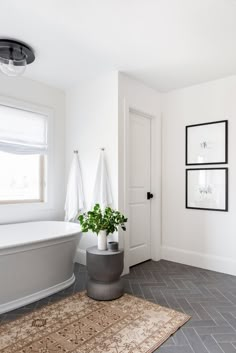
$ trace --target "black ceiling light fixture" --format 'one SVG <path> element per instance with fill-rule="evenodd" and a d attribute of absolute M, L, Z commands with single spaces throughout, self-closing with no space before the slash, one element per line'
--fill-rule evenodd
<path fill-rule="evenodd" d="M 31 47 L 22 42 L 14 40 L 6 39 L 0 39 L 0 69 L 5 75 L 14 77 L 15 76 L 19 76 L 23 74 L 25 70 L 27 65 L 31 63 L 35 60 L 35 56 L 33 51 Z"/>

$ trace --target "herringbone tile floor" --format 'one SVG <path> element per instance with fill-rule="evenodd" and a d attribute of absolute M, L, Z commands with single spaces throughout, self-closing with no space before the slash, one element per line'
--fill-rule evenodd
<path fill-rule="evenodd" d="M 165 306 L 190 314 L 192 318 L 188 323 L 179 330 L 164 344 L 155 352 L 163 353 L 236 353 L 236 277 L 179 264 L 162 260 L 158 262 L 149 261 L 131 268 L 130 274 L 123 277 L 125 284 L 126 292 L 142 297 L 159 304 Z M 18 317 L 23 314 L 66 296 L 78 291 L 84 290 L 87 278 L 86 267 L 76 264 L 75 268 L 76 280 L 73 286 L 61 292 L 42 300 L 6 314 L 0 315 L 0 322 L 5 322 Z"/>
<path fill-rule="evenodd" d="M 179 264 L 162 260 L 158 262 L 150 261 L 133 267 L 129 275 L 125 276 L 126 290 L 128 292 L 140 296 L 164 306 L 170 307 L 177 310 L 185 312 L 193 318 L 164 344 L 156 352 L 163 353 L 236 353 L 236 277 Z"/>

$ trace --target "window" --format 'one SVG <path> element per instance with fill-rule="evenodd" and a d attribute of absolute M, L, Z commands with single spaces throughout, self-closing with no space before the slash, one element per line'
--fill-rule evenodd
<path fill-rule="evenodd" d="M 45 191 L 46 185 L 45 181 L 47 161 L 47 137 L 48 123 L 47 116 L 34 112 L 0 104 L 0 204 L 15 203 L 44 202 L 46 198 L 46 193 Z"/>

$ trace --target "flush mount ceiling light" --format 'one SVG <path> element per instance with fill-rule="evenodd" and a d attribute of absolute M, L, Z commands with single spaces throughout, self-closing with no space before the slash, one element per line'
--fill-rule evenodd
<path fill-rule="evenodd" d="M 35 56 L 33 50 L 27 45 L 21 42 L 12 40 L 4 39 L 0 39 L 0 70 L 8 76 L 19 76 L 23 74 L 25 70 L 27 65 L 31 63 L 35 60 Z"/>

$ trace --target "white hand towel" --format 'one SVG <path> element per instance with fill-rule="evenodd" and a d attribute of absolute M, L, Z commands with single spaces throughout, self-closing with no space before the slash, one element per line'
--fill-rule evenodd
<path fill-rule="evenodd" d="M 85 207 L 83 187 L 81 172 L 78 155 L 74 154 L 73 160 L 71 166 L 68 181 L 67 187 L 67 191 L 65 205 L 65 221 L 74 221 L 78 215 L 84 208 Z"/>
<path fill-rule="evenodd" d="M 110 184 L 107 171 L 105 158 L 104 153 L 104 151 L 101 151 L 96 176 L 94 189 L 92 202 L 92 206 L 93 206 L 98 203 L 101 207 L 101 209 L 105 209 L 107 206 L 111 206 L 113 201 L 112 196 Z"/>

